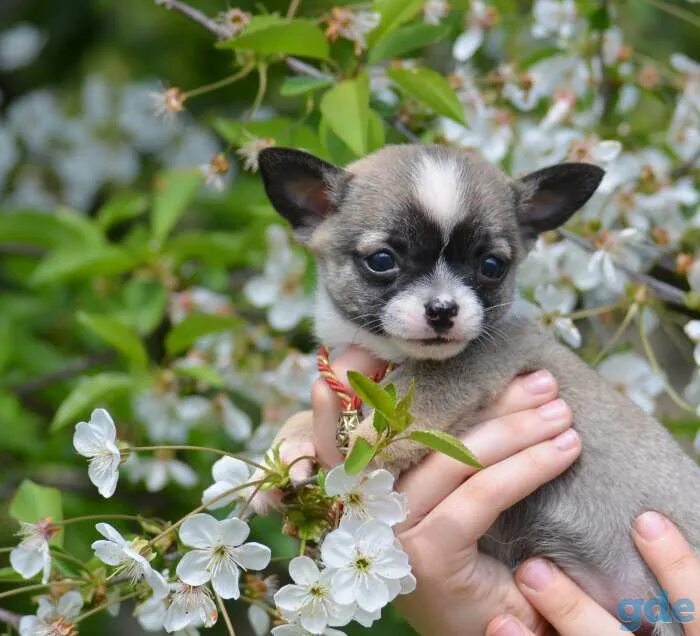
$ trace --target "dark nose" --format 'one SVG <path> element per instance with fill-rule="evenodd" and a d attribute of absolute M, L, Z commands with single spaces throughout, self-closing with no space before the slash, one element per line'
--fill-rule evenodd
<path fill-rule="evenodd" d="M 425 305 L 426 319 L 429 325 L 438 332 L 447 330 L 453 326 L 453 318 L 458 314 L 458 307 L 457 303 L 451 300 L 432 300 Z"/>

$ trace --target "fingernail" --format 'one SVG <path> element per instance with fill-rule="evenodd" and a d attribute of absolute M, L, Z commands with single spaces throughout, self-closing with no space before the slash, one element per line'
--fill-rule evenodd
<path fill-rule="evenodd" d="M 525 564 L 518 573 L 519 580 L 527 586 L 534 590 L 539 590 L 547 586 L 553 580 L 553 571 L 550 564 L 542 559 L 533 559 Z"/>
<path fill-rule="evenodd" d="M 526 386 L 530 392 L 537 394 L 545 393 L 553 389 L 555 385 L 554 377 L 546 370 L 540 370 L 525 377 Z"/>
<path fill-rule="evenodd" d="M 562 433 L 553 439 L 554 443 L 556 447 L 560 450 L 565 451 L 570 450 L 577 446 L 579 439 L 579 435 L 574 429 L 570 429 Z"/>
<path fill-rule="evenodd" d="M 665 534 L 667 527 L 666 519 L 658 513 L 653 511 L 649 511 L 638 517 L 635 523 L 635 529 L 643 538 L 649 541 L 653 541 L 658 539 Z"/>
<path fill-rule="evenodd" d="M 537 408 L 537 412 L 544 420 L 554 420 L 563 418 L 568 413 L 568 408 L 565 402 L 561 399 L 556 399 Z"/>
<path fill-rule="evenodd" d="M 523 636 L 523 631 L 519 623 L 513 618 L 509 616 L 505 616 L 492 632 L 491 632 L 493 636 Z"/>

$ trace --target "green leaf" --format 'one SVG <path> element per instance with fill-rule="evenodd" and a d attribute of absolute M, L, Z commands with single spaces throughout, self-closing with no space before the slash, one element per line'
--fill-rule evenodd
<path fill-rule="evenodd" d="M 49 516 L 53 522 L 59 522 L 63 519 L 62 498 L 60 490 L 56 488 L 39 485 L 25 478 L 18 487 L 10 503 L 9 512 L 10 516 L 18 521 L 34 523 Z M 63 533 L 62 530 L 49 542 L 54 545 L 62 545 Z"/>
<path fill-rule="evenodd" d="M 218 44 L 218 48 L 240 50 L 247 50 L 262 54 L 272 54 L 289 55 L 327 60 L 329 56 L 329 47 L 328 42 L 323 32 L 315 22 L 305 19 L 283 20 L 279 18 L 273 19 L 269 16 L 257 16 L 252 18 L 250 24 L 242 34 L 232 39 L 224 41 Z"/>
<path fill-rule="evenodd" d="M 202 182 L 201 174 L 197 171 L 191 170 L 174 170 L 158 174 L 155 181 L 151 221 L 152 236 L 159 244 L 166 238 L 194 198 Z"/>
<path fill-rule="evenodd" d="M 399 57 L 409 52 L 426 46 L 442 39 L 449 33 L 450 29 L 448 25 L 435 25 L 423 23 L 417 23 L 401 27 L 378 40 L 368 53 L 368 63 L 374 64 L 383 60 Z"/>
<path fill-rule="evenodd" d="M 153 332 L 161 322 L 165 313 L 168 297 L 168 292 L 162 284 L 155 280 L 136 278 L 131 278 L 123 288 L 123 296 L 120 305 L 115 314 L 121 321 L 135 329 L 138 334 L 145 336 Z"/>
<path fill-rule="evenodd" d="M 125 192 L 115 196 L 105 203 L 97 212 L 96 220 L 101 229 L 105 231 L 118 224 L 135 218 L 145 212 L 148 206 L 147 198 L 142 194 L 134 192 Z"/>
<path fill-rule="evenodd" d="M 77 316 L 78 322 L 102 340 L 119 351 L 123 355 L 136 367 L 145 368 L 148 364 L 148 356 L 143 344 L 138 336 L 132 329 L 116 318 L 108 315 L 101 315 L 79 312 Z"/>
<path fill-rule="evenodd" d="M 456 437 L 443 431 L 429 430 L 418 430 L 411 433 L 409 437 L 413 440 L 435 450 L 445 454 L 463 463 L 476 468 L 484 468 L 467 447 Z"/>
<path fill-rule="evenodd" d="M 352 370 L 347 372 L 348 381 L 355 392 L 366 404 L 379 411 L 389 418 L 393 415 L 395 408 L 395 401 L 389 392 L 373 380 L 358 372 Z"/>
<path fill-rule="evenodd" d="M 424 4 L 424 0 L 375 0 L 374 5 L 374 10 L 380 14 L 380 21 L 377 27 L 370 32 L 368 36 L 368 41 L 371 46 L 416 16 L 421 10 Z"/>
<path fill-rule="evenodd" d="M 126 393 L 134 387 L 135 380 L 128 374 L 116 372 L 106 372 L 83 378 L 64 400 L 59 407 L 49 428 L 52 433 L 58 431 L 71 424 L 75 424 L 83 417 L 87 416 L 90 410 L 99 403 L 113 398 L 118 395 Z"/>
<path fill-rule="evenodd" d="M 115 275 L 131 270 L 137 263 L 133 256 L 122 248 L 107 245 L 103 246 L 89 247 L 82 245 L 69 248 L 60 248 L 48 254 L 37 266 L 30 275 L 30 283 L 34 285 L 46 285 L 69 280 L 84 278 L 91 279 L 99 275 Z"/>
<path fill-rule="evenodd" d="M 53 247 L 73 245 L 98 244 L 102 239 L 100 232 L 84 215 L 63 208 L 59 208 L 50 214 L 29 211 L 0 213 L 0 235 L 3 241 L 47 247 Z"/>
<path fill-rule="evenodd" d="M 462 124 L 466 124 L 463 107 L 454 91 L 450 86 L 447 80 L 439 73 L 431 69 L 421 67 L 413 68 L 389 69 L 386 74 L 407 94 L 421 102 L 430 108 L 437 114 L 445 116 Z"/>
<path fill-rule="evenodd" d="M 192 259 L 198 259 L 207 264 L 222 265 L 243 265 L 247 263 L 246 259 L 248 243 L 246 233 L 237 233 L 190 231 L 181 233 L 169 240 L 163 248 L 163 253 L 174 257 L 177 263 Z"/>
<path fill-rule="evenodd" d="M 375 410 L 373 417 L 373 426 L 376 431 L 380 434 L 384 432 L 388 428 L 389 424 L 387 419 L 385 415 L 380 412 L 379 410 Z"/>
<path fill-rule="evenodd" d="M 40 427 L 40 420 L 38 416 L 24 408 L 20 401 L 13 393 L 0 389 L 0 421 L 2 425 L 2 434 L 0 438 L 0 449 L 27 456 L 33 456 L 41 454 L 41 448 L 35 441 L 40 438 L 43 431 Z"/>
<path fill-rule="evenodd" d="M 291 97 L 305 94 L 329 86 L 333 83 L 332 79 L 321 78 L 305 76 L 286 77 L 280 89 L 280 95 L 287 97 Z"/>
<path fill-rule="evenodd" d="M 174 365 L 173 369 L 176 375 L 192 379 L 206 384 L 214 388 L 222 388 L 224 385 L 224 381 L 220 374 L 212 367 L 205 365 L 188 365 L 186 366 Z"/>
<path fill-rule="evenodd" d="M 368 441 L 361 437 L 357 437 L 352 448 L 346 458 L 344 464 L 346 472 L 350 475 L 355 475 L 361 472 L 371 461 L 375 454 L 375 449 Z"/>
<path fill-rule="evenodd" d="M 177 354 L 185 350 L 199 338 L 207 334 L 229 330 L 236 326 L 238 322 L 234 317 L 206 314 L 195 314 L 190 315 L 172 329 L 166 337 L 165 343 L 168 354 L 173 355 Z"/>
<path fill-rule="evenodd" d="M 343 81 L 327 91 L 323 96 L 320 103 L 321 113 L 333 132 L 358 156 L 368 153 L 369 105 L 369 91 L 367 75 L 363 74 L 357 78 Z"/>

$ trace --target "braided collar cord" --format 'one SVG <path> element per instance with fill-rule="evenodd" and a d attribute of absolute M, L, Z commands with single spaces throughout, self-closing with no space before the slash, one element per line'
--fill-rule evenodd
<path fill-rule="evenodd" d="M 328 349 L 324 346 L 320 346 L 317 355 L 317 364 L 319 372 L 321 376 L 329 387 L 337 396 L 340 400 L 343 411 L 359 411 L 362 405 L 362 400 L 348 387 L 338 378 L 331 368 Z M 378 382 L 385 378 L 390 369 L 390 365 L 386 365 L 375 374 L 372 379 L 376 382 Z"/>

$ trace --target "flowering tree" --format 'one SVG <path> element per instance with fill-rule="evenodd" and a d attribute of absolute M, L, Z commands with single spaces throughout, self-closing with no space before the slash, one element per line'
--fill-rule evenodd
<path fill-rule="evenodd" d="M 515 176 L 565 159 L 598 163 L 607 173 L 596 195 L 565 229 L 542 236 L 520 273 L 523 306 L 645 410 L 653 412 L 700 454 L 700 191 L 700 64 L 684 50 L 661 56 L 635 45 L 636 17 L 612 0 L 536 0 L 533 4 L 496 0 L 393 0 L 310 8 L 295 0 L 281 12 L 235 8 L 210 16 L 182 0 L 157 0 L 148 18 L 185 24 L 209 36 L 216 54 L 234 67 L 231 74 L 199 87 L 135 83 L 117 89 L 94 74 L 83 80 L 79 119 L 49 91 L 36 91 L 10 99 L 0 125 L 0 185 L 5 205 L 0 213 L 0 280 L 7 289 L 0 301 L 0 415 L 10 523 L 20 538 L 7 537 L 9 565 L 0 567 L 0 619 L 24 636 L 83 634 L 103 612 L 115 617 L 127 607 L 144 630 L 190 634 L 217 625 L 231 633 L 245 615 L 254 634 L 334 634 L 352 622 L 371 628 L 389 602 L 415 585 L 409 563 L 392 530 L 407 512 L 388 472 L 366 466 L 410 424 L 410 399 L 356 375 L 352 386 L 377 413 L 378 445 L 354 448 L 344 466 L 299 479 L 298 463 L 270 445 L 282 421 L 306 404 L 317 371 L 309 325 L 313 279 L 310 262 L 266 202 L 256 175 L 258 152 L 271 145 L 298 146 L 341 165 L 388 143 L 433 142 L 474 150 Z M 27 66 L 46 43 L 46 35 L 25 23 L 0 34 L 0 69 L 7 74 Z M 693 5 L 644 0 L 645 18 L 692 30 L 700 27 Z M 254 81 L 254 95 L 234 113 L 195 116 L 198 101 Z M 284 498 L 283 519 L 255 516 L 251 501 L 265 490 Z M 426 435 L 414 439 L 471 464 L 477 461 L 453 439 Z"/>

